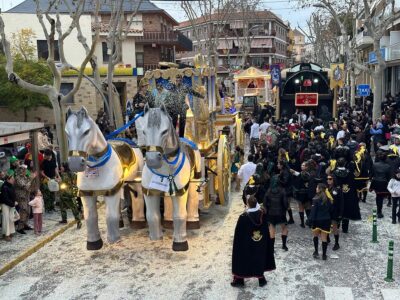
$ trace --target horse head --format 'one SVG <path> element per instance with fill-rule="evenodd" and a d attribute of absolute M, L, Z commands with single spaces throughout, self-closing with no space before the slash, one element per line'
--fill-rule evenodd
<path fill-rule="evenodd" d="M 150 108 L 147 104 L 144 109 L 143 121 L 144 127 L 143 133 L 145 138 L 146 160 L 147 167 L 157 169 L 161 168 L 162 164 L 163 155 L 168 156 L 173 156 L 179 148 L 179 138 L 174 128 L 170 117 L 164 105 L 159 108 Z"/>
<path fill-rule="evenodd" d="M 68 140 L 68 161 L 71 171 L 76 172 L 81 172 L 85 170 L 87 161 L 89 155 L 95 155 L 102 152 L 107 147 L 107 143 L 104 138 L 95 122 L 93 120 L 88 114 L 86 108 L 82 107 L 78 112 L 72 112 L 70 108 L 68 109 L 65 130 Z"/>

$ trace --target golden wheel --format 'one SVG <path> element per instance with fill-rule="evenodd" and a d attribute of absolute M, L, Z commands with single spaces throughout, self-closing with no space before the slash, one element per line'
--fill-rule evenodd
<path fill-rule="evenodd" d="M 231 163 L 230 151 L 226 136 L 222 134 L 219 138 L 218 146 L 217 161 L 217 171 L 218 193 L 219 201 L 221 205 L 229 201 L 230 197 L 231 177 L 231 173 L 230 169 Z"/>

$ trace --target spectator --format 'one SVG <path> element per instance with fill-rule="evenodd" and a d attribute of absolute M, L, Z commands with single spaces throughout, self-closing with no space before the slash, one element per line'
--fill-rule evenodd
<path fill-rule="evenodd" d="M 34 224 L 34 232 L 36 235 L 40 235 L 42 231 L 42 221 L 43 211 L 44 205 L 43 196 L 40 190 L 38 189 L 35 194 L 35 197 L 29 203 L 30 207 L 31 205 L 33 210 Z"/>
<path fill-rule="evenodd" d="M 248 157 L 248 162 L 242 165 L 238 171 L 238 177 L 240 181 L 240 186 L 242 191 L 249 180 L 252 175 L 254 175 L 256 168 L 257 165 L 253 162 L 254 158 L 254 157 L 251 153 Z"/>
<path fill-rule="evenodd" d="M 14 186 L 15 181 L 14 176 L 9 172 L 5 177 L 5 181 L 1 187 L 0 198 L 0 202 L 2 210 L 2 232 L 4 240 L 9 242 L 12 240 L 12 236 L 15 232 L 15 228 L 13 215 L 15 210 L 15 205 L 17 204 L 16 200 L 16 196 Z"/>
<path fill-rule="evenodd" d="M 49 191 L 48 184 L 49 180 L 53 179 L 60 180 L 60 177 L 58 171 L 57 165 L 53 157 L 53 152 L 49 149 L 44 150 L 44 158 L 41 167 L 41 171 L 42 181 L 41 190 L 43 191 L 45 207 L 46 211 L 54 211 L 55 207 L 55 193 Z"/>

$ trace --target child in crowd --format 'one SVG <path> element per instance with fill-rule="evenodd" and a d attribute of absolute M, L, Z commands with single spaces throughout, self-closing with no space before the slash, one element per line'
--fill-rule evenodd
<path fill-rule="evenodd" d="M 42 220 L 44 205 L 43 196 L 39 188 L 35 193 L 35 197 L 29 203 L 30 207 L 31 205 L 33 210 L 34 224 L 34 232 L 36 235 L 40 235 L 42 231 Z"/>
<path fill-rule="evenodd" d="M 400 169 L 396 169 L 394 176 L 389 182 L 387 188 L 391 195 L 393 203 L 392 206 L 392 224 L 396 224 L 396 217 L 398 218 L 400 223 L 400 209 L 398 212 L 397 209 L 399 205 L 400 207 Z"/>

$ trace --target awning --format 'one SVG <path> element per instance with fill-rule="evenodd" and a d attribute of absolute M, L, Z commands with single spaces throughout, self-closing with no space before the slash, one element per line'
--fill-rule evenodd
<path fill-rule="evenodd" d="M 270 39 L 253 39 L 251 42 L 251 48 L 272 48 L 272 40 Z"/>
<path fill-rule="evenodd" d="M 228 49 L 232 49 L 233 47 L 233 40 L 220 40 L 217 48 L 219 50 Z"/>

